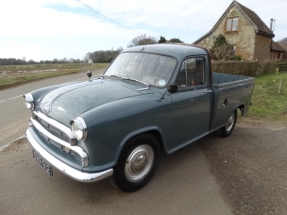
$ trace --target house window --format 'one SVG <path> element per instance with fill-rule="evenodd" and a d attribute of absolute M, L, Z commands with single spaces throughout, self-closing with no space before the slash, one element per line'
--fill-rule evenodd
<path fill-rule="evenodd" d="M 238 17 L 234 17 L 232 18 L 227 18 L 226 21 L 226 31 L 229 32 L 238 31 Z"/>

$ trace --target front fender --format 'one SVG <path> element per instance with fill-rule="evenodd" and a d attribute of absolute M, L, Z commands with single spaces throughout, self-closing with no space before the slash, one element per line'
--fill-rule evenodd
<path fill-rule="evenodd" d="M 166 149 L 166 141 L 163 134 L 162 130 L 158 127 L 154 126 L 149 126 L 130 132 L 132 133 L 127 134 L 125 138 L 121 141 L 120 146 L 119 144 L 120 149 L 117 154 L 116 157 L 117 155 L 116 161 L 118 161 L 118 159 L 122 151 L 122 150 L 128 141 L 137 136 L 141 134 L 152 132 L 156 132 L 158 133 L 160 137 L 161 145 L 162 146 L 164 151 L 167 152 Z"/>
<path fill-rule="evenodd" d="M 123 99 L 101 105 L 81 115 L 88 127 L 88 137 L 86 141 L 78 143 L 88 154 L 91 165 L 95 167 L 99 172 L 105 168 L 110 168 L 115 165 L 126 142 L 135 136 L 146 132 L 155 131 L 159 133 L 163 142 L 164 151 L 169 140 L 172 140 L 171 136 L 172 126 L 172 106 L 170 97 L 166 95 L 165 99 L 160 99 L 160 97 L 152 96 L 141 96 Z"/>

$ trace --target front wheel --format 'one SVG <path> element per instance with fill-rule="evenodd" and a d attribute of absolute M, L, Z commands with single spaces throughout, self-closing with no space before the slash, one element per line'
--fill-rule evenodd
<path fill-rule="evenodd" d="M 149 134 L 144 134 L 136 137 L 130 140 L 124 148 L 121 154 L 117 164 L 114 168 L 114 173 L 113 178 L 115 183 L 118 188 L 125 192 L 133 192 L 141 188 L 146 185 L 153 176 L 157 168 L 159 162 L 160 156 L 160 150 L 158 140 L 153 136 Z"/>
<path fill-rule="evenodd" d="M 216 134 L 219 136 L 224 138 L 229 136 L 232 132 L 235 126 L 237 118 L 237 110 L 236 108 L 230 116 L 226 124 L 218 130 L 217 130 Z"/>

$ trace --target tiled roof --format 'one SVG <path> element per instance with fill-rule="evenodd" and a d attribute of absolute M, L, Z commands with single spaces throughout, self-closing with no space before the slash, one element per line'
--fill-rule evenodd
<path fill-rule="evenodd" d="M 276 42 L 272 41 L 272 45 L 271 50 L 283 52 L 287 52 L 287 46 L 282 43 L 278 42 Z"/>
<path fill-rule="evenodd" d="M 277 43 L 287 52 L 287 45 L 284 44 L 280 42 Z"/>
<path fill-rule="evenodd" d="M 218 26 L 226 16 L 228 14 L 232 7 L 234 7 L 234 6 L 240 10 L 247 20 L 257 33 L 265 35 L 270 37 L 274 37 L 275 36 L 273 33 L 260 18 L 255 12 L 244 6 L 236 1 L 233 1 L 219 19 L 210 31 L 194 42 L 195 45 L 213 33 Z"/>
<path fill-rule="evenodd" d="M 238 2 L 235 1 L 250 19 L 258 29 L 258 30 L 262 32 L 257 32 L 260 33 L 264 33 L 271 37 L 274 37 L 274 35 L 272 31 L 266 25 L 256 13 L 248 8 L 244 6 Z"/>

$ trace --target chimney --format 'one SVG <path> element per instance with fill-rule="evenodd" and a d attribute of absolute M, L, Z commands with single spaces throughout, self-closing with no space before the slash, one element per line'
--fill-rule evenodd
<path fill-rule="evenodd" d="M 273 18 L 271 18 L 270 21 L 270 30 L 273 31 Z"/>

